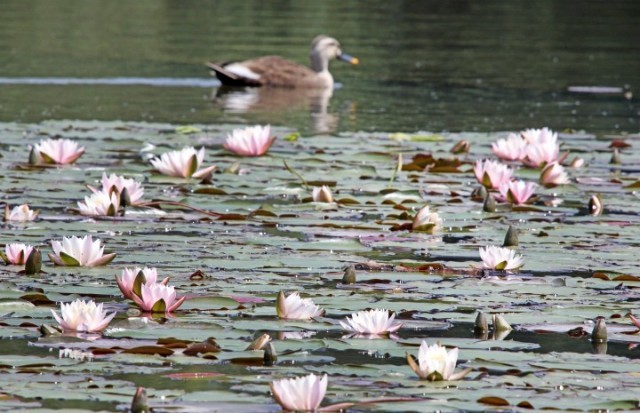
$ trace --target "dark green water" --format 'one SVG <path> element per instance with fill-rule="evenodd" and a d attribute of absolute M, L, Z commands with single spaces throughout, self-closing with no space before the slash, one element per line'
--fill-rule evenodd
<path fill-rule="evenodd" d="M 282 1 L 17 1 L 4 1 L 0 10 L 0 121 L 34 122 L 46 119 L 140 120 L 183 123 L 262 122 L 296 127 L 304 132 L 449 130 L 454 131 L 516 130 L 547 125 L 555 129 L 573 128 L 602 133 L 638 130 L 637 88 L 640 83 L 640 4 L 636 1 L 393 1 L 389 2 L 335 1 L 310 2 Z M 334 62 L 332 72 L 342 87 L 336 90 L 325 112 L 313 115 L 305 98 L 241 94 L 240 98 L 259 102 L 252 109 L 226 110 L 224 101 L 212 102 L 213 88 L 197 82 L 210 80 L 202 63 L 208 60 L 242 59 L 265 54 L 279 54 L 305 64 L 308 59 L 308 43 L 318 33 L 332 34 L 342 42 L 344 50 L 362 59 L 357 68 Z M 627 100 L 621 94 L 571 93 L 569 86 L 607 86 L 632 90 L 636 96 Z M 92 79 L 105 84 L 55 85 L 45 78 Z M 43 85 L 21 85 L 18 78 L 37 78 Z M 140 84 L 142 78 L 156 82 L 156 86 L 118 84 L 127 81 Z M 170 85 L 183 80 L 188 86 Z"/>

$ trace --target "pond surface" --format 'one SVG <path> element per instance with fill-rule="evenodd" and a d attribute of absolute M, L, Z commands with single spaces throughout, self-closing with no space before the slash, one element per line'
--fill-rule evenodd
<path fill-rule="evenodd" d="M 0 244 L 22 242 L 38 246 L 46 257 L 53 239 L 90 234 L 102 240 L 117 259 L 103 268 L 56 267 L 44 257 L 44 274 L 26 277 L 19 266 L 0 267 L 0 411 L 126 411 L 137 386 L 145 387 L 156 412 L 279 412 L 268 388 L 271 380 L 313 373 L 330 375 L 325 405 L 406 396 L 414 401 L 357 405 L 351 412 L 637 409 L 640 365 L 637 330 L 625 315 L 638 312 L 640 270 L 636 259 L 640 145 L 636 91 L 640 78 L 640 3 L 634 1 L 598 2 L 449 2 L 242 2 L 73 1 L 61 2 L 9 1 L 0 9 L 0 171 L 3 200 L 11 206 L 27 203 L 41 212 L 38 222 L 3 225 Z M 567 168 L 572 184 L 539 190 L 532 205 L 487 212 L 471 194 L 477 185 L 471 168 L 476 160 L 493 156 L 490 144 L 510 132 L 545 125 L 560 131 L 561 149 L 586 160 L 582 168 Z M 339 86 L 318 108 L 317 97 L 276 91 L 220 90 L 201 63 L 275 53 L 305 63 L 310 40 L 320 32 L 338 37 L 346 51 L 361 58 L 361 66 L 331 65 Z M 95 219 L 78 215 L 77 207 L 105 171 L 142 181 L 147 201 L 176 201 L 224 215 L 217 219 L 183 207 L 129 208 L 123 217 Z M 122 296 L 114 280 L 124 267 L 153 266 L 189 299 L 170 317 L 146 317 Z M 92 298 L 118 314 L 101 337 L 41 336 L 40 325 L 56 325 L 50 310 L 76 298 Z M 405 353 L 416 354 L 422 339 L 461 349 L 457 369 L 473 369 L 463 381 L 421 382 L 406 364 Z M 205 165 L 217 165 L 212 184 L 154 173 L 148 159 L 187 145 L 206 148 Z M 395 337 L 382 339 L 347 338 L 338 321 L 368 307 L 392 310 L 404 324 Z M 264 158 L 238 158 L 222 148 L 226 136 L 234 127 L 269 122 L 278 140 Z M 518 229 L 525 265 L 518 273 L 480 272 L 479 246 L 501 245 L 510 224 Z M 73 138 L 87 150 L 75 165 L 47 168 L 29 166 L 29 146 L 49 137 Z M 326 310 L 326 315 L 309 322 L 278 320 L 274 304 L 279 291 L 299 291 Z M 443 217 L 445 226 L 434 234 L 406 230 L 414 215 L 426 203 Z M 506 335 L 474 335 L 476 312 L 502 315 L 515 329 Z M 263 366 L 263 352 L 245 348 L 264 333 L 271 335 L 278 359 L 274 366 Z M 311 188 L 323 184 L 332 186 L 336 204 L 311 203 Z M 589 340 L 595 317 L 606 319 L 610 341 L 596 345 Z M 183 349 L 213 337 L 221 351 L 188 356 Z M 601 216 L 587 214 L 587 201 L 599 193 L 605 208 Z M 341 284 L 345 267 L 355 264 L 357 284 Z M 463 138 L 472 144 L 468 154 L 452 154 L 449 149 Z M 519 167 L 517 177 L 536 181 L 540 171 Z M 611 164 L 614 146 L 619 149 L 620 163 Z"/>

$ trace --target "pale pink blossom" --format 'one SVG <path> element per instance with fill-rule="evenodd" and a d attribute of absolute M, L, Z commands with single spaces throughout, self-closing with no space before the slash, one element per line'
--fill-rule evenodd
<path fill-rule="evenodd" d="M 492 144 L 492 150 L 496 156 L 503 160 L 514 161 L 523 159 L 525 155 L 525 149 L 527 145 L 527 141 L 520 136 L 513 133 L 510 133 L 506 139 L 501 139 L 493 143 Z"/>
<path fill-rule="evenodd" d="M 91 235 L 80 238 L 75 236 L 69 237 L 63 237 L 62 241 L 53 240 L 51 242 L 54 254 L 48 253 L 49 257 L 56 265 L 65 266 L 77 266 L 90 267 L 106 265 L 116 257 L 116 253 L 104 254 L 104 250 L 99 239 L 93 240 Z"/>
<path fill-rule="evenodd" d="M 133 301 L 139 306 L 142 311 L 147 312 L 164 312 L 169 313 L 174 311 L 185 301 L 186 297 L 184 296 L 178 299 L 174 286 L 168 286 L 161 283 L 147 284 L 146 283 L 141 285 L 141 293 L 139 297 L 135 292 L 132 296 Z"/>
<path fill-rule="evenodd" d="M 22 204 L 22 205 L 11 208 L 7 204 L 5 207 L 5 220 L 13 222 L 26 222 L 33 221 L 38 217 L 39 211 L 35 210 L 31 210 L 28 204 Z"/>
<path fill-rule="evenodd" d="M 438 230 L 442 228 L 442 220 L 437 212 L 431 212 L 429 207 L 430 206 L 426 205 L 421 208 L 415 216 L 412 223 L 412 231 L 424 231 L 428 233 L 433 233 Z"/>
<path fill-rule="evenodd" d="M 503 183 L 508 182 L 512 179 L 513 170 L 506 165 L 500 163 L 492 160 L 485 160 L 483 161 L 479 160 L 475 162 L 474 173 L 478 182 L 486 187 L 490 189 L 498 189 Z"/>
<path fill-rule="evenodd" d="M 524 164 L 530 167 L 537 168 L 545 166 L 547 164 L 558 160 L 560 148 L 556 141 L 548 141 L 547 142 L 531 143 L 527 145 L 525 152 L 525 156 L 523 160 Z"/>
<path fill-rule="evenodd" d="M 140 280 L 140 284 L 145 284 L 149 285 L 156 284 L 158 279 L 157 269 L 146 267 L 142 268 L 138 267 L 132 268 L 125 267 L 122 272 L 120 277 L 116 276 L 116 281 L 119 288 L 126 298 L 133 300 L 134 288 L 137 278 L 141 276 Z M 167 277 L 160 283 L 165 285 L 169 282 L 169 277 Z"/>
<path fill-rule="evenodd" d="M 256 125 L 257 126 L 240 129 L 235 129 L 227 138 L 223 146 L 228 150 L 238 155 L 255 157 L 264 155 L 272 145 L 276 138 L 270 136 L 270 124 L 263 127 Z"/>
<path fill-rule="evenodd" d="M 351 318 L 347 317 L 345 321 L 340 321 L 340 325 L 346 330 L 355 333 L 367 335 L 382 335 L 392 333 L 398 330 L 402 325 L 402 323 L 394 323 L 395 314 L 389 315 L 389 311 L 382 309 L 373 309 L 366 311 L 360 311 L 351 315 Z"/>
<path fill-rule="evenodd" d="M 91 186 L 88 186 L 93 193 L 105 193 L 110 195 L 115 192 L 120 200 L 123 190 L 126 189 L 130 205 L 135 205 L 139 203 L 144 194 L 144 189 L 141 183 L 136 181 L 133 179 L 129 179 L 113 174 L 108 176 L 104 172 L 101 180 L 102 188 L 99 190 Z"/>
<path fill-rule="evenodd" d="M 80 201 L 77 204 L 81 214 L 89 216 L 117 216 L 120 206 L 120 201 L 117 193 L 97 192 L 84 197 L 84 202 Z"/>
<path fill-rule="evenodd" d="M 501 199 L 517 205 L 526 203 L 534 193 L 538 185 L 533 182 L 527 182 L 519 180 L 514 181 L 510 181 L 502 184 L 499 189 L 501 195 Z"/>
<path fill-rule="evenodd" d="M 307 320 L 312 318 L 321 316 L 324 314 L 324 310 L 314 303 L 312 299 L 308 298 L 301 298 L 298 292 L 293 292 L 287 296 L 281 291 L 278 295 L 276 302 L 276 310 L 278 317 L 284 319 Z"/>
<path fill-rule="evenodd" d="M 421 379 L 425 379 L 433 381 L 439 380 L 452 381 L 460 379 L 470 372 L 470 368 L 454 374 L 458 356 L 458 348 L 454 348 L 449 350 L 437 343 L 430 346 L 423 340 L 419 349 L 417 364 L 413 357 L 407 353 L 407 361 L 412 369 Z"/>
<path fill-rule="evenodd" d="M 108 314 L 103 309 L 103 303 L 97 304 L 92 300 L 85 301 L 78 299 L 70 303 L 61 303 L 60 317 L 53 309 L 51 311 L 54 317 L 59 324 L 63 331 L 68 332 L 72 331 L 77 332 L 99 332 L 105 328 L 117 313 L 115 312 Z"/>
<path fill-rule="evenodd" d="M 6 264 L 15 265 L 25 265 L 27 259 L 33 250 L 33 246 L 20 243 L 12 243 L 6 245 L 5 249 L 5 253 L 2 257 Z"/>
<path fill-rule="evenodd" d="M 68 139 L 48 139 L 34 145 L 32 150 L 35 157 L 36 163 L 55 164 L 69 164 L 75 162 L 85 151 L 84 147 L 80 147 L 76 142 Z"/>
<path fill-rule="evenodd" d="M 150 159 L 153 167 L 164 175 L 187 178 L 191 177 L 198 178 L 203 178 L 210 174 L 215 168 L 215 166 L 210 166 L 206 168 L 200 168 L 204 160 L 205 152 L 204 147 L 197 151 L 192 147 L 186 147 L 181 150 L 173 151 L 162 154 L 159 158 Z"/>
<path fill-rule="evenodd" d="M 544 127 L 540 129 L 527 129 L 521 132 L 522 137 L 528 144 L 549 143 L 557 143 L 557 133 L 552 131 L 548 127 Z"/>
<path fill-rule="evenodd" d="M 270 385 L 271 390 L 274 398 L 285 411 L 298 412 L 316 412 L 320 406 L 326 392 L 328 383 L 328 378 L 326 374 L 322 376 L 311 375 L 289 379 L 274 380 Z"/>
<path fill-rule="evenodd" d="M 546 187 L 551 187 L 559 185 L 567 184 L 570 182 L 567 174 L 565 171 L 563 166 L 556 162 L 553 162 L 546 165 L 541 172 L 540 177 L 540 183 Z"/>
<path fill-rule="evenodd" d="M 312 198 L 314 202 L 331 203 L 333 202 L 333 196 L 330 187 L 324 185 L 321 187 L 317 187 L 313 188 L 312 193 Z"/>
<path fill-rule="evenodd" d="M 488 269 L 499 270 L 514 270 L 524 266 L 524 261 L 522 255 L 515 253 L 517 252 L 507 247 L 487 246 L 479 249 L 480 256 L 483 261 L 483 267 Z"/>

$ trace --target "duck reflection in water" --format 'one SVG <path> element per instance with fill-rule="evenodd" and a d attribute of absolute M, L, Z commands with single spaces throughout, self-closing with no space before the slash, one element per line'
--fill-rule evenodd
<path fill-rule="evenodd" d="M 215 91 L 214 100 L 220 103 L 224 110 L 234 113 L 262 112 L 271 114 L 307 110 L 311 113 L 314 132 L 329 132 L 335 130 L 338 122 L 337 115 L 330 114 L 327 109 L 333 93 L 334 81 L 329 69 L 329 62 L 335 58 L 352 64 L 359 64 L 358 59 L 342 52 L 339 42 L 333 38 L 321 35 L 312 40 L 310 56 L 311 62 L 310 68 L 277 56 L 266 56 L 238 62 L 206 63 L 221 82 L 223 86 Z"/>

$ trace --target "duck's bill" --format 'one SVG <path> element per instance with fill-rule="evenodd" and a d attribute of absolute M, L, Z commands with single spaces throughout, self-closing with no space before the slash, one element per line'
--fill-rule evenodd
<path fill-rule="evenodd" d="M 343 53 L 338 56 L 338 59 L 346 62 L 352 64 L 356 65 L 359 64 L 359 59 L 350 55 Z"/>

